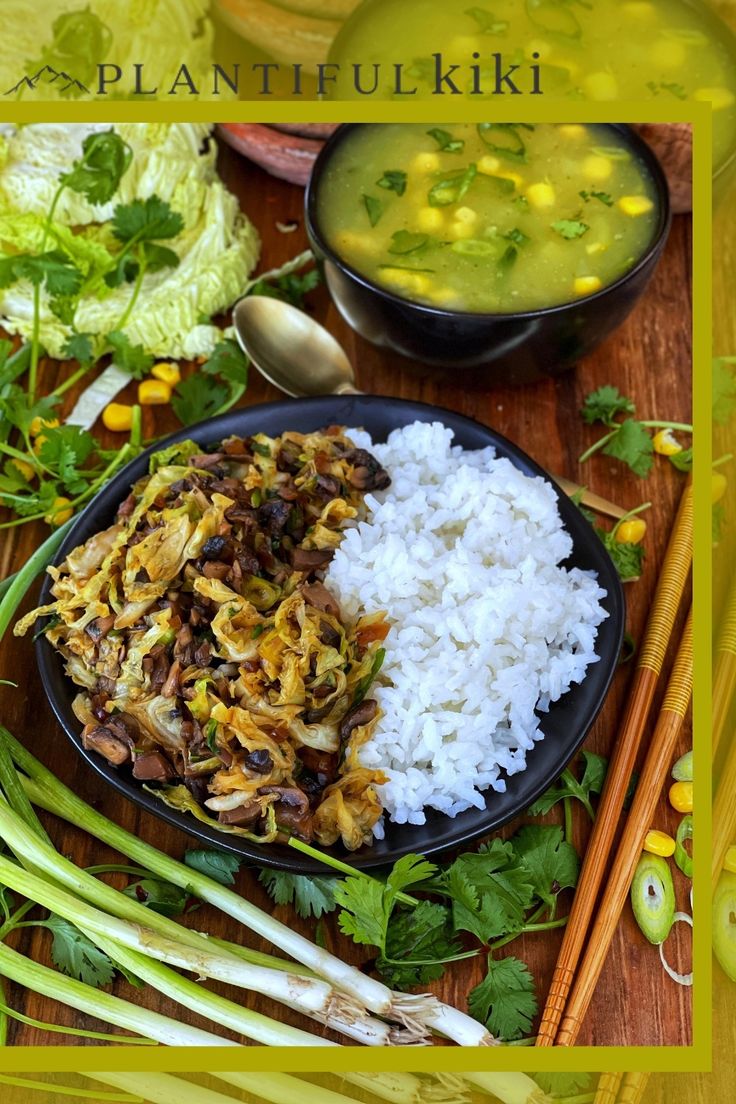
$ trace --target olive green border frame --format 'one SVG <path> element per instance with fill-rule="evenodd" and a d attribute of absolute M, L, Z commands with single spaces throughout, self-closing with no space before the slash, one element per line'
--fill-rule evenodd
<path fill-rule="evenodd" d="M 697 449 L 694 471 L 695 542 L 694 605 L 695 693 L 694 697 L 695 805 L 699 842 L 694 864 L 694 972 L 693 1045 L 685 1047 L 465 1048 L 264 1047 L 160 1048 L 79 1046 L 13 1047 L 0 1051 L 0 1072 L 91 1072 L 98 1069 L 181 1072 L 248 1070 L 311 1073 L 369 1071 L 448 1072 L 479 1071 L 572 1071 L 710 1072 L 712 1060 L 711 988 L 712 984 L 709 907 L 710 845 L 712 824 L 710 772 L 711 696 L 711 319 L 712 191 L 711 168 L 712 114 L 710 104 L 632 101 L 563 104 L 520 96 L 519 101 L 503 101 L 504 121 L 563 122 L 690 122 L 694 129 L 693 356 L 694 421 Z M 3 122 L 182 122 L 241 121 L 378 122 L 389 110 L 391 122 L 434 121 L 439 122 L 482 121 L 498 111 L 495 104 L 453 98 L 432 103 L 325 101 L 134 102 L 11 102 L 0 107 Z"/>

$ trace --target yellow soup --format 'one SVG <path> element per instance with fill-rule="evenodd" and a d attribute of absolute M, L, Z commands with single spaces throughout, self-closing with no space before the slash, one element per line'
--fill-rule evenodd
<path fill-rule="evenodd" d="M 394 294 L 440 308 L 472 312 L 518 312 L 550 307 L 593 294 L 625 275 L 647 251 L 658 228 L 659 214 L 654 183 L 646 166 L 616 129 L 604 125 L 496 124 L 374 124 L 358 126 L 334 149 L 318 185 L 317 207 L 320 226 L 330 247 L 355 270 Z"/>

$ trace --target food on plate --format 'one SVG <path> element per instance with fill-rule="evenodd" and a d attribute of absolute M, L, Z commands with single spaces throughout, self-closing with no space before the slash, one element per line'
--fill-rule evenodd
<path fill-rule="evenodd" d="M 356 849 L 383 833 L 382 812 L 398 822 L 424 823 L 427 807 L 449 815 L 485 804 L 485 789 L 505 790 L 505 777 L 525 769 L 526 755 L 543 736 L 539 717 L 596 662 L 595 643 L 605 595 L 593 574 L 562 566 L 573 548 L 559 515 L 555 490 L 545 479 L 528 477 L 490 448 L 468 452 L 452 444 L 452 431 L 439 424 L 415 423 L 392 433 L 386 444 L 373 444 L 361 430 L 228 438 L 211 453 L 188 441 L 153 456 L 150 474 L 136 483 L 112 526 L 69 554 L 60 568 L 52 568 L 54 602 L 24 617 L 15 632 L 25 633 L 40 615 L 50 616 L 45 637 L 65 657 L 67 673 L 83 688 L 73 704 L 85 745 L 151 786 L 172 806 L 264 843 L 288 834 Z"/>
<path fill-rule="evenodd" d="M 619 130 L 592 125 L 480 123 L 429 127 L 425 124 L 372 124 L 356 127 L 332 148 L 317 187 L 317 217 L 328 245 L 353 269 L 391 293 L 431 306 L 468 312 L 513 313 L 555 306 L 596 293 L 625 275 L 645 255 L 658 229 L 660 214 L 655 186 L 649 170 Z"/>
<path fill-rule="evenodd" d="M 47 638 L 65 656 L 67 672 L 82 689 L 73 706 L 83 726 L 83 744 L 117 766 L 129 765 L 138 781 L 160 785 L 166 802 L 206 819 L 215 818 L 223 828 L 268 842 L 284 830 L 330 845 L 339 837 L 350 850 L 362 846 L 382 812 L 375 786 L 384 776 L 359 764 L 357 752 L 377 721 L 377 703 L 367 696 L 388 627 L 381 611 L 346 624 L 337 601 L 319 579 L 339 544 L 341 523 L 357 516 L 366 491 L 387 486 L 388 476 L 373 458 L 334 429 L 322 434 L 227 439 L 216 452 L 202 453 L 192 441 L 153 456 L 151 474 L 138 481 L 120 507 L 114 525 L 71 552 L 55 576 Z M 32 624 L 35 614 L 20 623 L 20 632 Z"/>

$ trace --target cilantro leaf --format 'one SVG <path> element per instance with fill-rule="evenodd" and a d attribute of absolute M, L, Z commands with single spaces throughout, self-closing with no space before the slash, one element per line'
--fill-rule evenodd
<path fill-rule="evenodd" d="M 77 468 L 85 462 L 95 449 L 96 443 L 92 435 L 88 432 L 75 425 L 62 425 L 44 430 L 42 443 L 38 453 L 38 458 L 41 464 L 52 472 L 56 474 L 67 490 L 74 495 L 80 494 L 87 487 L 87 479 L 78 473 Z"/>
<path fill-rule="evenodd" d="M 386 893 L 385 888 L 379 881 L 356 876 L 347 876 L 343 881 L 338 882 L 335 888 L 335 900 L 342 909 L 338 918 L 339 927 L 343 934 L 350 936 L 356 943 L 375 946 L 382 950 L 385 948 L 387 926 L 393 903 Z"/>
<path fill-rule="evenodd" d="M 63 357 L 78 361 L 81 366 L 90 366 L 95 361 L 95 354 L 93 346 L 93 335 L 86 333 L 74 333 L 67 341 L 62 351 Z"/>
<path fill-rule="evenodd" d="M 537 1003 L 533 980 L 527 966 L 512 956 L 495 962 L 489 955 L 487 975 L 484 980 L 469 993 L 468 1006 L 471 1015 L 480 1022 L 485 1024 L 494 1037 L 507 1041 L 512 1041 L 528 1034 L 533 1019 L 537 1011 Z"/>
<path fill-rule="evenodd" d="M 562 237 L 568 240 L 572 240 L 582 237 L 590 228 L 588 224 L 579 220 L 565 219 L 560 219 L 551 224 L 551 228 Z"/>
<path fill-rule="evenodd" d="M 394 191 L 399 196 L 404 196 L 407 184 L 407 172 L 399 170 L 385 170 L 382 176 L 376 181 L 376 185 L 386 190 Z"/>
<path fill-rule="evenodd" d="M 602 450 L 605 455 L 615 458 L 626 464 L 637 476 L 642 477 L 647 475 L 653 464 L 654 449 L 651 435 L 641 423 L 629 417 L 620 424 L 619 428 L 615 434 Z"/>
<path fill-rule="evenodd" d="M 443 976 L 445 962 L 459 953 L 461 949 L 453 934 L 450 911 L 446 905 L 421 899 L 415 908 L 396 911 L 391 918 L 387 931 L 385 955 L 379 956 L 375 965 L 384 980 L 391 988 L 404 990 L 426 984 Z"/>
<path fill-rule="evenodd" d="M 593 820 L 594 812 L 590 799 L 592 794 L 601 794 L 609 762 L 605 758 L 589 751 L 583 751 L 582 756 L 585 766 L 582 778 L 579 782 L 569 768 L 564 771 L 555 785 L 546 791 L 527 811 L 529 816 L 543 816 L 548 814 L 554 806 L 566 798 L 574 798 L 582 803 Z"/>
<path fill-rule="evenodd" d="M 133 153 L 129 145 L 112 128 L 107 131 L 90 134 L 84 139 L 82 146 L 82 157 L 73 163 L 71 170 L 60 177 L 60 182 L 74 191 L 84 195 L 93 204 L 108 203 L 118 188 L 122 177 L 131 164 Z"/>
<path fill-rule="evenodd" d="M 232 885 L 235 881 L 235 875 L 241 866 L 241 860 L 234 854 L 212 849 L 188 849 L 183 856 L 185 864 L 222 885 Z"/>
<path fill-rule="evenodd" d="M 367 194 L 362 194 L 363 201 L 371 226 L 375 227 L 382 217 L 383 211 L 383 202 L 376 198 Z"/>
<path fill-rule="evenodd" d="M 142 345 L 132 345 L 127 335 L 122 331 L 111 331 L 107 336 L 107 342 L 113 352 L 113 361 L 120 369 L 128 373 L 135 379 L 140 379 L 149 373 L 154 363 L 154 358 L 146 353 Z"/>
<path fill-rule="evenodd" d="M 392 235 L 391 244 L 388 249 L 389 253 L 395 255 L 405 255 L 423 250 L 429 242 L 429 238 L 426 234 L 414 233 L 402 229 L 397 231 Z"/>
<path fill-rule="evenodd" d="M 153 879 L 143 879 L 130 885 L 124 889 L 123 893 L 159 914 L 172 918 L 180 916 L 185 910 L 190 896 L 186 890 L 178 886 Z"/>
<path fill-rule="evenodd" d="M 587 202 L 592 199 L 596 199 L 603 204 L 609 207 L 613 206 L 614 200 L 608 193 L 601 191 L 586 191 L 584 190 L 579 192 L 579 195 Z"/>
<path fill-rule="evenodd" d="M 253 285 L 248 294 L 276 298 L 289 303 L 294 306 L 302 308 L 304 304 L 304 296 L 318 286 L 321 281 L 319 270 L 315 267 L 303 274 L 295 273 L 286 274 L 273 281 L 261 279 Z"/>
<path fill-rule="evenodd" d="M 542 1090 L 557 1097 L 564 1097 L 581 1094 L 592 1086 L 593 1075 L 585 1073 L 534 1073 L 534 1079 Z"/>
<path fill-rule="evenodd" d="M 437 128 L 433 128 L 427 131 L 428 136 L 432 137 L 437 143 L 442 152 L 461 152 L 464 148 L 465 144 L 464 140 L 456 139 L 447 131 Z"/>
<path fill-rule="evenodd" d="M 73 296 L 80 290 L 83 280 L 82 273 L 61 250 L 53 250 L 37 255 L 19 254 L 0 257 L 0 288 L 6 288 L 20 280 L 26 279 L 35 286 L 45 285 L 50 296 Z"/>
<path fill-rule="evenodd" d="M 530 240 L 529 236 L 519 229 L 514 227 L 503 235 L 504 238 L 513 242 L 518 245 L 522 245 Z"/>
<path fill-rule="evenodd" d="M 109 957 L 93 944 L 88 937 L 66 920 L 53 914 L 42 924 L 52 933 L 53 939 L 51 951 L 52 960 L 61 972 L 79 980 L 95 988 L 99 988 L 110 984 L 114 978 L 115 969 Z"/>
<path fill-rule="evenodd" d="M 179 213 L 173 211 L 168 203 L 156 195 L 152 195 L 144 200 L 136 199 L 125 205 L 119 205 L 115 207 L 112 220 L 112 232 L 118 240 L 124 243 L 135 241 L 154 241 L 173 238 L 179 235 L 184 229 L 184 220 Z"/>
<path fill-rule="evenodd" d="M 508 29 L 509 25 L 508 21 L 497 19 L 489 10 L 479 7 L 473 7 L 466 10 L 465 14 L 471 17 L 477 23 L 477 33 L 488 35 L 497 35 L 502 34 Z"/>
<path fill-rule="evenodd" d="M 323 915 L 332 912 L 337 906 L 335 891 L 339 879 L 329 876 L 312 876 L 294 875 L 283 871 L 263 869 L 259 874 L 259 879 L 277 905 L 293 904 L 299 916 L 307 920 L 311 915 L 318 919 Z"/>
<path fill-rule="evenodd" d="M 226 338 L 217 343 L 207 362 L 202 367 L 202 371 L 208 375 L 216 375 L 229 382 L 243 385 L 247 384 L 249 362 L 248 358 L 236 341 L 230 338 Z"/>
<path fill-rule="evenodd" d="M 171 402 L 172 408 L 177 417 L 183 425 L 189 425 L 217 414 L 228 399 L 229 389 L 208 375 L 195 373 L 183 380 L 176 386 Z"/>
<path fill-rule="evenodd" d="M 603 543 L 620 577 L 623 582 L 636 580 L 641 576 L 645 554 L 645 549 L 643 545 L 617 541 L 612 531 L 606 531 L 597 526 L 593 527 Z"/>
<path fill-rule="evenodd" d="M 457 929 L 471 931 L 482 943 L 522 929 L 526 910 L 531 906 L 534 896 L 528 872 L 517 858 L 510 843 L 495 839 L 475 852 L 459 856 L 437 881 L 452 895 L 454 923 Z"/>
<path fill-rule="evenodd" d="M 536 895 L 553 910 L 555 906 L 557 895 L 562 889 L 574 887 L 577 883 L 579 868 L 579 859 L 576 851 L 564 838 L 563 829 L 557 826 L 528 825 L 519 830 L 511 840 L 515 853 L 527 871 Z"/>
<path fill-rule="evenodd" d="M 597 420 L 608 426 L 616 425 L 614 418 L 620 413 L 631 414 L 635 413 L 635 405 L 630 399 L 620 394 L 616 387 L 605 385 L 589 394 L 585 400 L 581 412 L 584 421 L 588 424 L 594 424 Z"/>

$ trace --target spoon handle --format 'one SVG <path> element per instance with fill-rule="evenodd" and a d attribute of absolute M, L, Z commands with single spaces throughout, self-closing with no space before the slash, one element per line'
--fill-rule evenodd
<path fill-rule="evenodd" d="M 345 382 L 340 384 L 331 392 L 336 395 L 343 395 L 348 394 L 361 395 L 365 393 L 361 391 L 348 382 Z"/>

